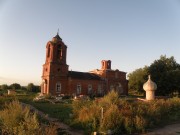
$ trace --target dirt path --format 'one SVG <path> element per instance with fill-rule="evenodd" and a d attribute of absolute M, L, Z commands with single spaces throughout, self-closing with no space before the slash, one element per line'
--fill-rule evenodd
<path fill-rule="evenodd" d="M 169 125 L 159 129 L 156 129 L 151 132 L 144 134 L 145 135 L 180 135 L 180 124 L 171 124 L 173 125 Z"/>
<path fill-rule="evenodd" d="M 69 126 L 61 122 L 59 122 L 59 120 L 55 118 L 50 117 L 47 115 L 43 113 L 45 112 L 40 111 L 33 106 L 29 104 L 23 103 L 22 102 L 20 103 L 24 106 L 29 106 L 30 108 L 30 110 L 34 111 L 43 118 L 56 125 L 57 127 L 62 129 L 66 131 L 68 134 L 73 135 L 83 135 L 83 131 L 79 130 L 73 129 Z"/>

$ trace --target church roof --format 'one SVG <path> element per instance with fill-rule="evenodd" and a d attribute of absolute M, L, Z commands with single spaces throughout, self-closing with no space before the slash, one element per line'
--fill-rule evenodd
<path fill-rule="evenodd" d="M 58 40 L 62 40 L 59 35 L 58 32 L 57 35 L 53 38 L 56 38 Z"/>
<path fill-rule="evenodd" d="M 97 75 L 92 73 L 84 72 L 70 71 L 68 73 L 68 77 L 70 77 L 76 79 L 90 80 L 102 80 L 100 79 L 102 78 Z"/>

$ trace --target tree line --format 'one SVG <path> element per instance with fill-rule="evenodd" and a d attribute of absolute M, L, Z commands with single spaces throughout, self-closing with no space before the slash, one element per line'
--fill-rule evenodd
<path fill-rule="evenodd" d="M 139 93 L 144 93 L 143 86 L 143 84 L 147 81 L 148 77 L 148 75 L 151 75 L 151 79 L 157 84 L 157 90 L 155 91 L 157 96 L 169 96 L 175 94 L 176 94 L 180 95 L 180 64 L 176 62 L 176 61 L 173 56 L 169 57 L 169 58 L 165 55 L 161 55 L 159 59 L 154 61 L 150 66 L 145 66 L 142 68 L 137 69 L 128 75 L 129 81 L 129 89 L 133 90 Z"/>
<path fill-rule="evenodd" d="M 40 86 L 39 85 L 35 85 L 32 83 L 30 83 L 26 86 L 21 86 L 21 85 L 17 83 L 14 83 L 10 85 L 4 84 L 0 85 L 0 90 L 6 90 L 10 89 L 17 90 L 21 89 L 22 90 L 26 90 L 32 92 L 39 92 L 40 90 Z"/>

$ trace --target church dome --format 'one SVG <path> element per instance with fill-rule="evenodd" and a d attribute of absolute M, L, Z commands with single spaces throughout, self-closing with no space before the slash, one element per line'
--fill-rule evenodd
<path fill-rule="evenodd" d="M 154 83 L 151 79 L 150 75 L 147 77 L 149 78 L 147 82 L 145 84 L 144 82 L 143 89 L 146 91 L 153 91 L 157 89 L 157 87 L 156 83 Z"/>

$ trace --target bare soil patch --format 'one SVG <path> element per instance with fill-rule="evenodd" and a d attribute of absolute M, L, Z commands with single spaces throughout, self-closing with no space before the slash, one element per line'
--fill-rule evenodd
<path fill-rule="evenodd" d="M 180 123 L 176 124 L 168 125 L 162 128 L 153 130 L 154 131 L 144 134 L 145 135 L 180 135 Z"/>

